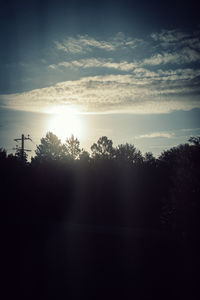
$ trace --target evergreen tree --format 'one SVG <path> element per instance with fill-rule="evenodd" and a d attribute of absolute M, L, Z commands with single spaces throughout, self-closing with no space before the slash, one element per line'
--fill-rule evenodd
<path fill-rule="evenodd" d="M 66 140 L 66 142 L 63 147 L 65 155 L 66 155 L 72 158 L 72 159 L 76 159 L 78 158 L 80 153 L 81 153 L 80 144 L 79 140 L 72 135 L 71 137 Z"/>
<path fill-rule="evenodd" d="M 34 159 L 37 160 L 41 161 L 46 160 L 57 160 L 63 157 L 63 147 L 59 138 L 51 132 L 46 133 L 46 137 L 41 139 L 41 144 L 38 146 L 37 147 L 36 152 L 35 150 L 36 155 Z"/>

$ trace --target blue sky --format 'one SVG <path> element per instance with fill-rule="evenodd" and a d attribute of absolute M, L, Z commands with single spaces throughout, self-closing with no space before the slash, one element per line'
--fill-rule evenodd
<path fill-rule="evenodd" d="M 151 151 L 156 154 L 167 148 L 186 141 L 190 135 L 200 135 L 199 113 L 200 109 L 200 39 L 199 12 L 196 1 L 187 3 L 176 1 L 169 1 L 165 3 L 142 1 L 138 4 L 133 1 L 106 1 L 96 2 L 84 1 L 44 1 L 17 2 L 4 3 L 1 13 L 1 41 L 0 102 L 0 130 L 1 146 L 10 148 L 9 140 L 20 134 L 21 130 L 29 129 L 31 135 L 39 142 L 39 133 L 44 134 L 48 127 L 44 121 L 51 117 L 46 112 L 52 112 L 58 107 L 68 109 L 75 108 L 81 120 L 81 126 L 87 128 L 85 135 L 80 136 L 83 146 L 87 148 L 101 135 L 106 135 L 113 139 L 114 143 L 132 142 L 144 151 Z M 12 115 L 12 131 L 8 130 L 9 113 Z M 36 119 L 38 126 L 34 126 Z"/>

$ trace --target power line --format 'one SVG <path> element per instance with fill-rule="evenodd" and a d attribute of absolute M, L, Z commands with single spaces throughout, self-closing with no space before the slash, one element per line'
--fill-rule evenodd
<path fill-rule="evenodd" d="M 25 140 L 29 140 L 32 141 L 32 139 L 31 139 L 29 134 L 26 138 L 23 133 L 21 136 L 21 138 L 17 138 L 13 140 L 18 143 L 18 141 L 21 141 L 21 147 L 17 147 L 19 146 L 17 144 L 15 149 L 14 147 L 13 150 L 19 151 L 21 158 L 21 160 L 24 160 L 25 154 L 25 152 L 29 152 L 33 150 L 25 149 L 24 146 Z"/>

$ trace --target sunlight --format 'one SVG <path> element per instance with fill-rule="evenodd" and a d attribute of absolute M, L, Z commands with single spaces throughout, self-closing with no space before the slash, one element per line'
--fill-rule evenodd
<path fill-rule="evenodd" d="M 49 119 L 47 123 L 47 127 L 46 130 L 52 132 L 57 135 L 59 139 L 63 142 L 73 134 L 73 135 L 79 139 L 83 138 L 83 125 L 80 118 L 80 114 L 78 110 L 74 107 L 58 106 L 51 108 L 46 112 L 50 114 L 50 115 Z"/>

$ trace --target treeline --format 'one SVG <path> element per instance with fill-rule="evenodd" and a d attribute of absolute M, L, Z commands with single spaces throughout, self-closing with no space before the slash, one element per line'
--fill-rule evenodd
<path fill-rule="evenodd" d="M 195 232 L 199 225 L 200 207 L 200 137 L 193 137 L 189 139 L 188 143 L 177 146 L 165 151 L 156 159 L 151 152 L 144 155 L 131 144 L 126 143 L 114 147 L 112 141 L 104 136 L 91 146 L 91 154 L 80 148 L 79 140 L 72 136 L 63 144 L 54 133 L 48 132 L 36 149 L 36 155 L 28 162 L 24 153 L 19 149 L 15 155 L 8 155 L 4 149 L 0 149 L 1 191 L 2 196 L 1 204 L 2 218 L 7 218 L 12 222 L 34 222 L 63 221 L 89 224 L 157 228 L 165 228 L 169 230 L 191 231 Z"/>

